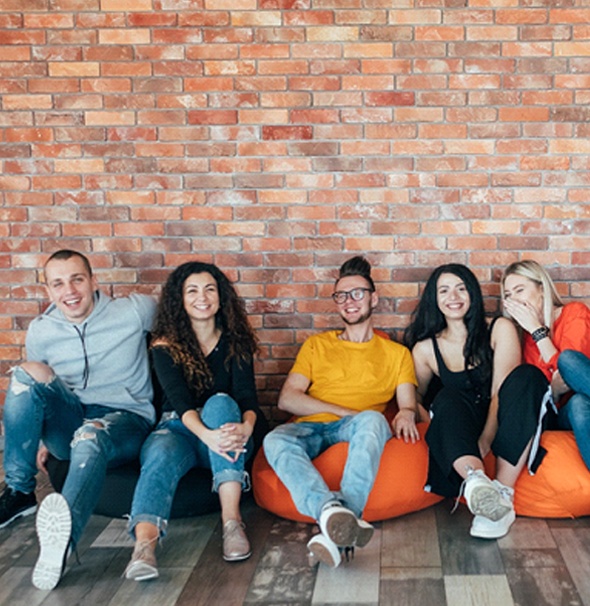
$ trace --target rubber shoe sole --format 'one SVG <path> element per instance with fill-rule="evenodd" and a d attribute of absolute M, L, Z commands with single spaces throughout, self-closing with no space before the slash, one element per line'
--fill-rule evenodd
<path fill-rule="evenodd" d="M 137 560 L 130 563 L 125 571 L 125 579 L 132 580 L 139 582 L 154 579 L 158 577 L 159 573 L 157 568 L 144 561 Z"/>
<path fill-rule="evenodd" d="M 515 520 L 516 516 L 513 509 L 503 517 L 496 521 L 493 521 L 483 516 L 476 516 L 471 524 L 470 535 L 477 538 L 490 539 L 498 539 L 506 535 L 509 531 L 511 526 Z"/>
<path fill-rule="evenodd" d="M 308 558 L 310 566 L 314 566 L 319 563 L 322 563 L 332 568 L 335 568 L 339 566 L 342 560 L 342 556 L 338 547 L 327 537 L 321 534 L 317 534 L 308 542 L 307 547 L 309 551 Z"/>
<path fill-rule="evenodd" d="M 355 546 L 362 548 L 366 546 L 372 538 L 374 531 L 374 527 L 367 522 L 361 519 L 357 519 L 358 528 L 356 541 Z"/>
<path fill-rule="evenodd" d="M 25 517 L 34 514 L 37 510 L 37 503 L 28 508 L 22 510 L 16 513 L 10 518 L 1 524 L 0 525 L 0 529 L 4 528 L 21 517 Z"/>
<path fill-rule="evenodd" d="M 40 548 L 40 553 L 33 572 L 32 581 L 35 587 L 42 590 L 50 590 L 56 587 L 62 577 L 68 553 L 71 537 L 71 513 L 66 500 L 61 494 L 53 493 L 45 498 L 39 508 L 36 521 L 36 527 Z"/>
<path fill-rule="evenodd" d="M 321 512 L 319 523 L 322 534 L 326 535 L 336 546 L 343 547 L 349 546 L 354 544 L 357 538 L 358 530 L 357 518 L 352 511 L 341 506 L 332 506 Z"/>
<path fill-rule="evenodd" d="M 465 482 L 465 499 L 470 510 L 473 514 L 483 516 L 495 522 L 507 515 L 513 508 L 511 503 L 505 500 L 497 485 L 492 482 L 484 473 L 479 470 L 469 474 Z"/>

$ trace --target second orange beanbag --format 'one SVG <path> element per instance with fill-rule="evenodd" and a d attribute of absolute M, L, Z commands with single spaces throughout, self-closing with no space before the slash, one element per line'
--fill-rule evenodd
<path fill-rule="evenodd" d="M 427 425 L 421 422 L 418 427 L 422 439 L 414 445 L 392 437 L 385 446 L 376 480 L 363 514 L 364 519 L 371 522 L 399 516 L 428 507 L 441 500 L 440 496 L 424 491 L 428 466 L 428 451 L 424 438 Z M 252 473 L 254 495 L 258 505 L 279 516 L 296 521 L 315 522 L 311 518 L 304 516 L 296 509 L 289 493 L 268 463 L 261 448 L 254 462 Z M 313 461 L 331 490 L 338 491 L 348 451 L 348 443 L 339 443 L 329 448 Z"/>

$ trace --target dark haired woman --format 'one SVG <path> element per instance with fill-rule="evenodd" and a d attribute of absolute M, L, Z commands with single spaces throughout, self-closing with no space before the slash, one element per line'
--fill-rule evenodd
<path fill-rule="evenodd" d="M 245 458 L 253 452 L 252 436 L 259 414 L 253 372 L 253 356 L 257 347 L 256 339 L 247 319 L 243 304 L 227 277 L 214 265 L 191 261 L 178 267 L 170 276 L 163 289 L 153 332 L 151 351 L 154 370 L 163 395 L 163 416 L 158 426 L 145 442 L 141 456 L 141 473 L 134 495 L 129 528 L 136 541 L 134 552 L 125 572 L 126 578 L 139 581 L 158 577 L 155 553 L 156 543 L 165 533 L 177 484 L 183 475 L 193 467 L 209 467 L 213 474 L 213 488 L 219 495 L 223 528 L 223 558 L 229 562 L 247 559 L 251 552 L 242 521 L 239 506 L 242 489 L 247 487 L 248 479 L 244 468 Z"/>
<path fill-rule="evenodd" d="M 412 349 L 418 383 L 418 395 L 423 401 L 433 378 L 437 377 L 442 386 L 430 404 L 431 421 L 426 437 L 430 452 L 428 489 L 444 496 L 459 496 L 463 490 L 469 508 L 475 515 L 470 532 L 472 536 L 483 538 L 499 538 L 507 533 L 515 518 L 513 503 L 513 488 L 529 449 L 529 438 L 534 433 L 538 409 L 530 395 L 517 389 L 521 382 L 520 349 L 516 329 L 504 317 L 492 322 L 486 321 L 480 285 L 474 275 L 465 265 L 449 264 L 437 268 L 428 279 L 424 292 L 405 335 L 406 344 Z M 497 455 L 497 479 L 492 480 L 485 475 L 483 458 L 491 450 Z"/>

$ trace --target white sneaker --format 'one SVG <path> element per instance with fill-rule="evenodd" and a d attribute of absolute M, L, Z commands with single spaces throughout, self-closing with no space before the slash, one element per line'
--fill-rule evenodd
<path fill-rule="evenodd" d="M 52 493 L 45 498 L 39 508 L 36 520 L 36 527 L 40 548 L 40 553 L 32 575 L 32 582 L 35 587 L 42 590 L 50 590 L 56 587 L 63 575 L 71 541 L 71 514 L 69 506 L 65 498 L 60 493 Z"/>
<path fill-rule="evenodd" d="M 513 508 L 511 501 L 499 487 L 502 486 L 499 482 L 493 482 L 486 476 L 482 470 L 470 470 L 464 484 L 464 495 L 468 506 L 471 512 L 477 516 L 482 516 L 494 522 L 498 521 L 509 513 Z"/>
<path fill-rule="evenodd" d="M 322 534 L 327 537 L 339 547 L 348 547 L 353 546 L 364 547 L 370 540 L 373 534 L 374 528 L 367 522 L 358 518 L 351 510 L 339 504 L 334 503 L 327 505 L 322 509 L 318 523 Z"/>
<path fill-rule="evenodd" d="M 308 557 L 310 566 L 313 566 L 321 562 L 330 567 L 335 568 L 339 566 L 342 560 L 341 552 L 337 545 L 326 536 L 320 533 L 316 535 L 308 542 L 307 547 L 309 551 Z"/>

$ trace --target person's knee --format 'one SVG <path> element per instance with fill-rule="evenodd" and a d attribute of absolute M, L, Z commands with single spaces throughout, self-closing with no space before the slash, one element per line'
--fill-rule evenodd
<path fill-rule="evenodd" d="M 519 402 L 526 401 L 530 401 L 536 404 L 540 405 L 540 398 L 547 389 L 548 382 L 542 371 L 536 366 L 529 364 L 521 364 L 512 370 L 501 385 L 498 395 L 500 399 L 500 405 L 505 398 L 516 398 Z"/>
<path fill-rule="evenodd" d="M 586 366 L 586 368 L 590 366 L 590 362 L 586 356 L 579 351 L 571 350 L 564 350 L 559 355 L 557 364 L 559 370 L 562 375 L 570 373 L 583 372 L 583 367 Z"/>
<path fill-rule="evenodd" d="M 281 435 L 276 431 L 272 431 L 265 436 L 263 440 L 263 444 L 264 450 L 266 454 L 273 453 L 280 449 L 284 447 L 285 441 Z"/>
<path fill-rule="evenodd" d="M 101 453 L 106 446 L 105 441 L 107 434 L 108 425 L 106 421 L 98 419 L 85 421 L 83 425 L 78 428 L 75 433 L 70 444 L 72 451 L 72 456 L 79 455 L 88 455 Z"/>
<path fill-rule="evenodd" d="M 298 445 L 297 437 L 291 434 L 283 428 L 279 427 L 269 433 L 264 437 L 263 442 L 264 451 L 268 461 L 274 460 L 282 454 L 294 450 Z"/>
<path fill-rule="evenodd" d="M 538 367 L 531 364 L 520 364 L 511 371 L 504 382 L 510 384 L 511 382 L 516 383 L 520 382 L 537 381 L 541 380 L 545 378 L 543 372 Z"/>
<path fill-rule="evenodd" d="M 590 398 L 581 394 L 574 394 L 568 402 L 568 416 L 571 424 L 574 429 L 580 429 L 583 424 L 586 431 L 590 431 Z"/>
<path fill-rule="evenodd" d="M 388 421 L 382 413 L 375 411 L 362 411 L 355 417 L 356 431 L 359 432 L 365 432 L 375 437 L 387 439 L 390 433 Z"/>
<path fill-rule="evenodd" d="M 43 363 L 37 362 L 24 362 L 13 370 L 12 390 L 18 390 L 23 387 L 23 382 L 30 378 L 34 382 L 48 384 L 53 380 L 55 376 L 51 367 Z M 19 371 L 25 372 L 24 377 Z"/>
<path fill-rule="evenodd" d="M 228 422 L 241 422 L 241 412 L 239 407 L 235 400 L 227 394 L 223 393 L 217 393 L 210 397 L 206 402 L 201 412 L 201 417 L 204 423 L 209 426 L 215 425 L 218 426 Z"/>

